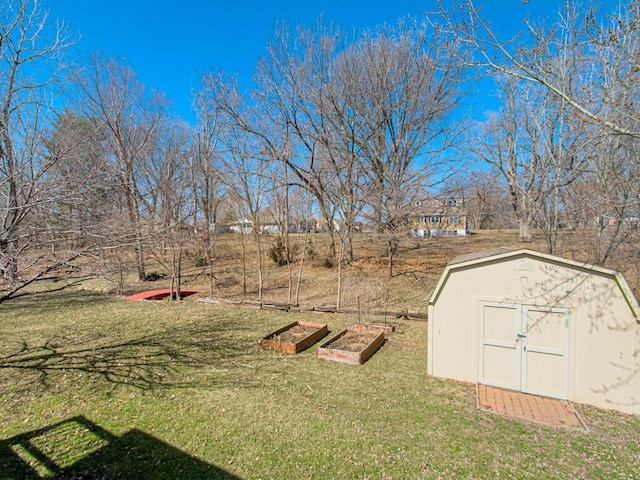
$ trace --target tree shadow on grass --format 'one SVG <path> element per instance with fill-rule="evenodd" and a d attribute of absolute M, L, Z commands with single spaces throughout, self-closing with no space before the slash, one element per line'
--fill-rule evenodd
<path fill-rule="evenodd" d="M 182 326 L 169 330 L 113 342 L 113 337 L 92 333 L 71 332 L 41 341 L 32 341 L 25 339 L 2 345 L 4 354 L 0 354 L 0 371 L 11 369 L 21 371 L 20 384 L 38 383 L 45 388 L 60 382 L 60 375 L 76 374 L 100 378 L 114 384 L 124 384 L 147 390 L 161 388 L 173 388 L 203 386 L 203 381 L 216 381 L 210 377 L 203 379 L 203 371 L 220 372 L 242 362 L 244 357 L 251 354 L 250 350 L 233 335 L 238 326 L 217 322 L 211 325 L 192 325 Z"/>
<path fill-rule="evenodd" d="M 0 441 L 0 480 L 17 479 L 29 480 L 43 478 L 92 480 L 97 479 L 131 478 L 142 479 L 150 478 L 159 479 L 211 479 L 232 480 L 240 478 L 220 468 L 205 462 L 138 429 L 133 429 L 118 437 L 82 416 L 77 416 L 49 426 Z"/>
<path fill-rule="evenodd" d="M 75 288 L 72 286 L 68 286 L 63 289 L 53 289 L 38 291 L 32 291 L 22 292 L 20 295 L 0 304 L 0 312 L 9 312 L 16 311 L 19 313 L 26 308 L 31 308 L 36 304 L 40 307 L 52 311 L 59 309 L 84 308 L 91 304 L 108 301 L 113 298 L 104 294 Z"/>

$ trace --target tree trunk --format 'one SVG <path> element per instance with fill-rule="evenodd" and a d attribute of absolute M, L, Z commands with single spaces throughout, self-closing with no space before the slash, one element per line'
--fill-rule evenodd
<path fill-rule="evenodd" d="M 247 293 L 247 268 L 246 264 L 247 246 L 247 236 L 244 230 L 244 227 L 241 227 L 241 235 L 242 255 L 241 262 L 242 278 L 242 282 L 243 294 L 246 295 Z"/>
<path fill-rule="evenodd" d="M 260 233 L 255 233 L 256 244 L 257 252 L 257 259 L 258 281 L 258 300 L 260 303 L 263 299 L 263 290 L 264 276 L 261 245 Z"/>
<path fill-rule="evenodd" d="M 338 260 L 337 284 L 337 292 L 336 305 L 336 309 L 340 309 L 341 304 L 342 282 L 342 267 L 344 252 L 344 244 L 345 243 L 341 242 L 340 254 Z"/>
<path fill-rule="evenodd" d="M 351 225 L 345 225 L 345 230 L 344 234 L 345 234 L 344 240 L 342 248 L 345 250 L 346 256 L 345 260 L 347 264 L 351 264 L 354 260 L 354 256 L 352 236 L 353 229 Z M 345 257 L 341 252 L 341 258 Z"/>
<path fill-rule="evenodd" d="M 212 253 L 213 247 L 213 243 L 209 238 L 205 241 L 207 242 L 206 255 L 209 273 L 209 286 L 210 294 L 212 297 L 215 285 L 215 279 L 213 265 L 213 257 Z"/>
<path fill-rule="evenodd" d="M 142 282 L 146 281 L 145 261 L 144 256 L 144 252 L 142 238 L 141 234 L 138 232 L 136 232 L 135 246 L 138 281 Z"/>
<path fill-rule="evenodd" d="M 335 231 L 332 224 L 328 226 L 328 230 L 327 232 L 329 236 L 329 248 L 328 259 L 332 262 L 336 261 L 337 253 L 336 246 Z"/>
<path fill-rule="evenodd" d="M 387 244 L 388 250 L 388 277 L 391 278 L 393 277 L 394 260 L 397 249 L 397 241 L 394 236 L 389 236 Z"/>
<path fill-rule="evenodd" d="M 0 151 L 3 169 L 7 177 L 5 181 L 8 186 L 8 196 L 4 215 L 0 227 L 4 230 L 2 239 L 0 239 L 0 261 L 2 261 L 3 276 L 10 285 L 14 285 L 18 280 L 18 259 L 17 261 L 18 250 L 17 227 L 20 221 L 19 216 L 20 209 L 19 204 L 18 186 L 17 184 L 18 174 L 13 151 L 13 145 L 12 140 L 5 130 L 7 126 L 2 124 L 2 139 L 0 145 Z M 3 116 L 3 120 L 0 124 L 7 122 L 8 116 L 6 112 Z"/>
<path fill-rule="evenodd" d="M 0 255 L 2 256 L 3 264 L 2 266 L 4 279 L 11 285 L 13 285 L 18 281 L 17 244 L 17 240 L 10 238 L 9 239 L 0 241 Z M 12 235 L 10 231 L 8 235 Z"/>
<path fill-rule="evenodd" d="M 519 236 L 520 240 L 527 243 L 532 241 L 532 236 L 531 227 L 530 223 L 527 218 L 520 217 L 518 220 L 519 228 Z"/>
<path fill-rule="evenodd" d="M 308 237 L 308 230 L 305 225 L 305 231 L 303 241 L 301 257 L 298 272 L 296 285 L 295 298 L 295 303 L 299 305 L 300 288 L 302 279 L 304 262 L 305 260 L 307 247 Z"/>
<path fill-rule="evenodd" d="M 128 216 L 131 228 L 133 229 L 135 233 L 134 246 L 136 258 L 136 266 L 138 278 L 138 281 L 142 282 L 146 281 L 146 274 L 144 260 L 144 253 L 142 237 L 142 233 L 140 230 L 140 224 L 138 208 L 138 202 L 136 201 L 135 194 L 132 190 L 134 181 L 132 174 L 123 171 L 122 176 L 123 177 L 122 183 L 124 187 L 124 191 Z"/>

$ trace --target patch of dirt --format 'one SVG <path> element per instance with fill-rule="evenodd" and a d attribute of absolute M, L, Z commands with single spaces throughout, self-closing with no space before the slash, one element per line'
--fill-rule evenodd
<path fill-rule="evenodd" d="M 317 328 L 304 325 L 297 325 L 279 334 L 269 337 L 268 340 L 279 341 L 283 343 L 296 343 L 304 338 L 305 338 L 318 330 Z"/>
<path fill-rule="evenodd" d="M 345 334 L 328 345 L 324 348 L 354 352 L 359 352 L 364 350 L 374 339 L 378 337 L 379 332 L 375 332 L 363 330 L 359 331 L 348 330 Z"/>

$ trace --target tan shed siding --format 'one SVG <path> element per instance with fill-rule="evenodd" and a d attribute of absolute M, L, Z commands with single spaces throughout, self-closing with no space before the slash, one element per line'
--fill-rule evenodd
<path fill-rule="evenodd" d="M 615 282 L 594 275 L 584 282 L 581 289 L 576 290 L 574 306 L 576 313 L 576 319 L 572 334 L 573 359 L 572 400 L 579 402 L 631 413 L 639 413 L 637 390 L 638 367 L 633 367 L 638 325 L 626 303 L 625 299 Z M 632 398 L 636 398 L 635 407 Z"/>
<path fill-rule="evenodd" d="M 453 274 L 459 277 L 459 282 L 458 287 L 459 297 L 455 300 L 460 301 L 462 296 L 469 296 L 469 292 L 473 292 L 475 296 L 490 300 L 513 301 L 521 300 L 523 296 L 522 291 L 522 285 L 519 271 L 514 271 L 509 264 L 490 264 L 481 269 L 470 269 L 457 271 Z"/>
<path fill-rule="evenodd" d="M 634 379 L 634 394 L 633 413 L 640 414 L 640 326 L 636 326 L 636 331 L 634 349 L 634 370 L 635 374 Z"/>
<path fill-rule="evenodd" d="M 434 375 L 446 378 L 452 378 L 472 382 L 476 381 L 476 373 L 473 369 L 472 360 L 474 353 L 477 349 L 472 321 L 474 313 L 469 302 L 462 301 L 465 297 L 460 289 L 459 275 L 453 275 L 447 279 L 447 289 L 444 289 L 438 303 L 446 306 L 446 314 L 433 315 L 430 320 L 432 326 L 431 330 L 433 338 L 430 344 L 436 343 L 438 348 L 432 348 L 432 359 L 434 371 Z M 441 347 L 447 345 L 446 349 Z"/>
<path fill-rule="evenodd" d="M 432 303 L 427 306 L 427 371 L 428 375 L 437 375 L 434 371 L 434 317 L 434 307 Z"/>

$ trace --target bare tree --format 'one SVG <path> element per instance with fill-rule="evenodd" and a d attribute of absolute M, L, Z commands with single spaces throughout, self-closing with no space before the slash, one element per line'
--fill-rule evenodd
<path fill-rule="evenodd" d="M 589 35 L 592 51 L 587 58 L 593 62 L 589 76 L 585 75 L 586 88 L 584 98 L 589 101 L 590 108 L 606 118 L 608 122 L 622 128 L 614 129 L 602 122 L 593 122 L 585 129 L 593 147 L 589 160 L 588 173 L 579 193 L 590 192 L 587 196 L 575 195 L 577 191 L 571 191 L 569 197 L 573 204 L 587 214 L 588 228 L 595 220 L 596 230 L 591 256 L 594 263 L 603 264 L 613 260 L 621 246 L 626 243 L 633 245 L 640 227 L 640 179 L 639 158 L 640 136 L 636 134 L 640 128 L 640 72 L 637 59 L 640 55 L 640 39 L 638 21 L 640 10 L 640 2 L 630 1 L 620 5 L 617 10 L 600 22 L 593 21 L 589 26 Z"/>
<path fill-rule="evenodd" d="M 457 188 L 462 188 L 466 193 L 466 208 L 470 221 L 470 228 L 476 230 L 513 228 L 517 223 L 513 211 L 504 179 L 498 171 L 494 168 L 488 170 L 479 168 L 467 174 L 465 182 Z"/>
<path fill-rule="evenodd" d="M 398 24 L 395 28 L 385 27 L 367 35 L 342 56 L 352 77 L 351 84 L 356 85 L 357 92 L 354 106 L 361 129 L 360 140 L 362 159 L 365 164 L 370 187 L 367 192 L 368 203 L 372 212 L 371 218 L 379 231 L 387 234 L 389 275 L 393 275 L 393 260 L 398 244 L 398 235 L 406 230 L 414 212 L 413 205 L 422 195 L 426 187 L 437 182 L 437 171 L 450 173 L 455 170 L 453 155 L 444 153 L 453 147 L 464 125 L 463 121 L 452 122 L 451 117 L 462 97 L 461 86 L 466 81 L 465 66 L 459 59 L 462 54 L 459 42 L 452 41 L 450 36 L 427 21 L 420 25 L 406 21 Z"/>
<path fill-rule="evenodd" d="M 185 246 L 193 231 L 193 225 L 188 224 L 192 211 L 191 186 L 188 167 L 191 159 L 190 130 L 181 120 L 165 117 L 159 125 L 147 154 L 147 159 L 141 165 L 142 174 L 138 180 L 140 194 L 145 201 L 143 203 L 146 208 L 146 218 L 149 223 L 148 228 L 155 243 L 149 244 L 160 248 L 159 253 L 156 257 L 161 263 L 166 264 L 166 251 L 170 253 L 170 264 L 168 269 L 171 273 L 171 298 L 181 298 L 182 263 Z"/>
<path fill-rule="evenodd" d="M 255 142 L 256 138 L 230 122 L 221 133 L 221 139 L 224 146 L 224 154 L 222 160 L 222 166 L 223 178 L 237 206 L 239 215 L 238 219 L 241 223 L 241 235 L 249 233 L 255 242 L 256 248 L 257 275 L 258 285 L 258 301 L 262 301 L 264 286 L 264 270 L 262 236 L 262 226 L 261 208 L 263 204 L 265 191 L 268 187 L 267 163 L 260 153 L 260 144 Z M 245 224 L 246 219 L 250 221 L 249 232 L 246 231 Z M 243 266 L 246 259 L 243 257 Z"/>
<path fill-rule="evenodd" d="M 634 243 L 640 230 L 640 172 L 638 154 L 638 140 L 632 137 L 613 134 L 602 137 L 589 156 L 586 174 L 567 190 L 565 201 L 572 227 L 582 234 L 588 245 L 591 238 L 590 262 L 600 265 L 612 260 L 621 246 L 626 243 Z"/>
<path fill-rule="evenodd" d="M 465 67 L 458 57 L 462 55 L 459 44 L 455 42 L 445 33 L 426 22 L 421 25 L 402 22 L 394 29 L 387 27 L 368 35 L 353 47 L 355 68 L 361 68 L 361 77 L 358 82 L 361 91 L 358 108 L 361 120 L 366 126 L 366 135 L 363 139 L 364 158 L 370 168 L 371 180 L 375 183 L 374 197 L 382 204 L 387 184 L 392 183 L 401 184 L 405 176 L 410 177 L 417 172 L 432 175 L 442 162 L 442 153 L 454 144 L 465 122 L 450 122 L 451 116 L 458 105 L 462 95 L 461 86 L 466 80 Z M 383 215 L 372 201 L 378 225 L 383 226 Z"/>
<path fill-rule="evenodd" d="M 265 209 L 265 213 L 269 216 L 272 221 L 273 228 L 267 229 L 267 233 L 275 234 L 275 243 L 270 246 L 267 252 L 269 257 L 278 266 L 286 266 L 288 275 L 288 302 L 292 303 L 293 293 L 293 274 L 294 252 L 292 247 L 291 228 L 295 228 L 291 211 L 290 194 L 292 187 L 289 182 L 289 170 L 286 164 L 281 162 L 270 171 L 270 183 L 271 187 L 267 193 L 268 205 Z"/>
<path fill-rule="evenodd" d="M 640 99 L 637 94 L 640 80 L 637 65 L 640 43 L 637 20 L 640 15 L 640 3 L 636 0 L 630 0 L 597 7 L 592 4 L 585 9 L 572 0 L 563 3 L 556 20 L 549 25 L 537 24 L 525 20 L 525 31 L 518 37 L 509 41 L 500 41 L 471 0 L 463 0 L 453 12 L 444 12 L 452 31 L 476 52 L 474 64 L 542 89 L 555 98 L 555 103 L 565 111 L 563 121 L 568 130 L 581 131 L 583 177 L 562 189 L 554 191 L 541 206 L 544 214 L 540 225 L 545 232 L 551 251 L 554 247 L 556 229 L 552 219 L 559 206 L 571 214 L 565 222 L 583 229 L 589 234 L 595 231 L 592 255 L 594 263 L 602 263 L 611 257 L 622 243 L 630 239 L 635 231 L 637 201 L 633 146 L 640 136 Z M 574 154 L 563 146 L 554 153 L 570 157 Z"/>
<path fill-rule="evenodd" d="M 575 0 L 566 0 L 558 16 L 558 22 L 550 27 L 536 25 L 525 19 L 526 32 L 521 37 L 507 41 L 500 40 L 472 0 L 463 0 L 451 11 L 441 6 L 441 11 L 451 30 L 477 53 L 474 65 L 490 69 L 541 86 L 574 110 L 575 114 L 589 121 L 601 125 L 610 132 L 640 138 L 640 119 L 637 95 L 631 103 L 609 93 L 637 87 L 637 57 L 639 40 L 637 20 L 640 16 L 640 2 L 633 0 L 609 4 L 614 6 L 608 11 L 602 13 L 594 3 L 582 11 Z M 574 89 L 562 72 L 557 70 L 558 63 L 546 61 L 557 54 L 582 60 L 581 71 L 584 78 L 592 80 L 589 94 L 585 95 L 583 90 Z M 558 45 L 565 45 L 558 50 Z"/>
<path fill-rule="evenodd" d="M 335 206 L 340 222 L 337 229 L 340 239 L 340 250 L 339 267 L 343 261 L 350 264 L 354 258 L 352 238 L 357 220 L 365 203 L 365 192 L 368 188 L 365 165 L 363 161 L 363 137 L 367 136 L 358 111 L 359 76 L 353 67 L 353 63 L 349 49 L 335 54 L 333 59 L 329 56 L 330 52 L 323 53 L 323 57 L 313 69 L 314 73 L 313 79 L 316 90 L 311 98 L 316 115 L 311 126 L 311 136 L 317 143 L 317 154 L 326 174 L 329 199 Z"/>
<path fill-rule="evenodd" d="M 9 298 L 25 285 L 66 263 L 64 258 L 52 258 L 42 259 L 36 254 L 29 265 L 20 266 L 18 262 L 25 260 L 29 251 L 35 252 L 34 240 L 29 229 L 29 224 L 35 209 L 54 197 L 53 192 L 46 190 L 44 180 L 50 167 L 58 161 L 59 157 L 48 157 L 44 149 L 44 135 L 54 112 L 51 95 L 63 67 L 61 54 L 73 42 L 64 26 L 50 29 L 47 13 L 37 0 L 24 0 L 5 3 L 0 14 L 0 268 L 1 282 L 9 285 L 9 290 L 0 296 L 0 301 Z"/>
<path fill-rule="evenodd" d="M 315 232 L 316 227 L 315 220 L 311 218 L 312 206 L 312 197 L 310 193 L 303 189 L 294 190 L 296 201 L 292 202 L 294 215 L 296 219 L 296 230 L 299 235 L 302 231 L 302 236 L 298 235 L 298 242 L 297 246 L 300 252 L 300 257 L 296 281 L 295 296 L 295 304 L 299 303 L 303 272 L 306 259 L 310 252 L 314 256 L 313 247 L 313 237 L 310 235 Z"/>
<path fill-rule="evenodd" d="M 85 109 L 87 116 L 93 119 L 104 129 L 109 147 L 109 153 L 115 167 L 121 193 L 123 197 L 136 256 L 138 281 L 146 280 L 145 268 L 144 235 L 143 220 L 141 216 L 141 204 L 143 200 L 139 187 L 141 167 L 148 155 L 161 120 L 164 101 L 157 93 L 146 94 L 131 68 L 115 60 L 94 55 L 86 65 L 76 73 L 76 81 L 80 94 L 80 101 Z"/>
<path fill-rule="evenodd" d="M 198 129 L 195 135 L 195 151 L 192 156 L 191 173 L 192 192 L 194 197 L 193 210 L 193 225 L 200 225 L 200 237 L 202 244 L 202 248 L 208 269 L 210 294 L 213 295 L 215 278 L 214 269 L 215 248 L 217 231 L 221 229 L 220 220 L 220 207 L 226 196 L 226 189 L 220 169 L 221 156 L 220 135 L 221 126 L 218 112 L 215 108 L 207 109 L 206 98 L 197 96 L 194 103 L 199 119 Z"/>
<path fill-rule="evenodd" d="M 266 57 L 260 61 L 256 74 L 257 92 L 261 110 L 274 126 L 270 128 L 282 132 L 279 143 L 270 142 L 268 135 L 261 135 L 273 156 L 286 163 L 299 185 L 311 193 L 323 218 L 330 241 L 329 257 L 333 262 L 336 257 L 336 211 L 342 212 L 344 227 L 341 231 L 349 249 L 351 231 L 358 206 L 355 196 L 359 187 L 355 184 L 362 177 L 352 169 L 358 166 L 355 117 L 350 105 L 345 102 L 344 96 L 349 94 L 348 85 L 332 81 L 335 58 L 345 44 L 346 38 L 336 29 L 319 25 L 314 29 L 299 28 L 293 35 L 286 25 L 281 26 L 268 46 Z M 291 146 L 283 150 L 282 145 Z"/>
<path fill-rule="evenodd" d="M 363 127 L 355 109 L 359 79 L 351 68 L 347 38 L 338 29 L 318 24 L 315 28 L 307 29 L 299 28 L 294 35 L 283 25 L 268 47 L 268 55 L 259 65 L 257 76 L 262 109 L 292 146 L 284 155 L 273 155 L 287 164 L 301 186 L 313 195 L 324 220 L 330 240 L 329 258 L 336 259 L 336 232 L 340 239 L 337 279 L 337 306 L 340 306 L 342 271 L 343 262 L 353 261 L 352 238 L 358 217 L 364 204 L 364 190 L 366 186 L 362 156 Z"/>
<path fill-rule="evenodd" d="M 550 253 L 555 253 L 563 190 L 584 172 L 586 142 L 580 130 L 575 131 L 564 110 L 550 94 L 534 86 L 507 78 L 502 88 L 504 105 L 500 113 L 485 123 L 479 134 L 474 151 L 478 156 L 496 167 L 507 183 L 512 205 L 518 221 L 520 238 L 525 241 L 531 241 L 533 226 L 540 226 L 545 234 Z"/>

